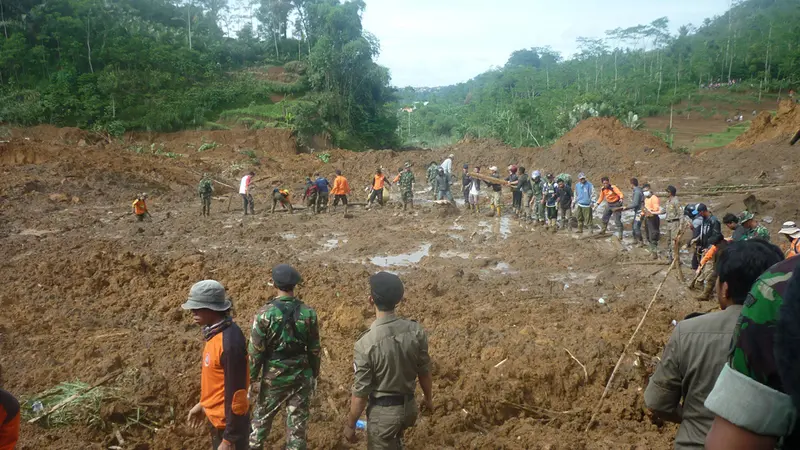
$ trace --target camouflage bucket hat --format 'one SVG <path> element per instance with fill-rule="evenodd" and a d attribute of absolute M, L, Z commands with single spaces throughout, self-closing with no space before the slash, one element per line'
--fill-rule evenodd
<path fill-rule="evenodd" d="M 748 211 L 743 211 L 740 216 L 740 220 L 739 223 L 743 223 L 749 220 L 754 219 L 754 214 Z"/>

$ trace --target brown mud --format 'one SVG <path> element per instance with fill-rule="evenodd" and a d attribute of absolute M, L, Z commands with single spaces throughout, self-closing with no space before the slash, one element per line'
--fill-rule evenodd
<path fill-rule="evenodd" d="M 179 307 L 192 283 L 208 277 L 222 281 L 235 301 L 235 320 L 247 331 L 254 312 L 270 298 L 269 268 L 284 261 L 295 265 L 306 278 L 299 295 L 319 312 L 324 354 L 318 393 L 312 404 L 309 448 L 365 448 L 365 444 L 344 445 L 339 438 L 352 380 L 352 345 L 373 319 L 367 304 L 369 275 L 383 269 L 400 273 L 407 286 L 407 298 L 398 313 L 418 321 L 428 330 L 433 364 L 435 410 L 406 435 L 408 448 L 605 449 L 669 449 L 677 427 L 651 424 L 641 397 L 653 365 L 647 359 L 628 354 L 593 429 L 583 432 L 616 361 L 667 267 L 620 264 L 648 260 L 645 251 L 614 239 L 577 239 L 564 231 L 554 235 L 530 228 L 508 217 L 494 218 L 443 209 L 428 202 L 423 168 L 453 152 L 458 170 L 463 163 L 504 166 L 515 163 L 553 173 L 586 171 L 597 186 L 601 175 L 610 174 L 627 194 L 629 176 L 653 182 L 658 192 L 673 183 L 681 192 L 713 184 L 797 181 L 798 165 L 788 146 L 776 145 L 707 152 L 697 159 L 671 152 L 643 132 L 633 132 L 606 118 L 586 121 L 549 149 L 512 149 L 487 140 L 469 140 L 439 151 L 376 151 L 356 153 L 332 149 L 330 163 L 324 163 L 314 154 L 297 153 L 291 135 L 281 130 L 193 132 L 127 135 L 123 144 L 97 139 L 79 130 L 44 127 L 14 130 L 9 142 L 0 145 L 0 237 L 4 251 L 1 267 L 0 381 L 5 388 L 26 399 L 61 382 L 79 380 L 91 383 L 121 368 L 123 374 L 109 383 L 116 397 L 101 409 L 103 426 L 74 425 L 59 429 L 23 424 L 21 449 L 103 449 L 119 444 L 112 430 L 119 429 L 128 449 L 205 449 L 206 434 L 185 427 L 186 412 L 198 400 L 201 340 L 199 331 Z M 368 211 L 356 206 L 350 219 L 341 215 L 268 214 L 266 199 L 273 186 L 289 186 L 297 196 L 307 174 L 342 169 L 354 188 L 352 200 L 363 201 L 370 174 L 379 166 L 392 173 L 407 160 L 415 164 L 417 209 L 405 213 L 394 204 Z M 684 285 L 671 276 L 635 342 L 634 351 L 659 356 L 673 326 L 689 312 L 713 310 L 715 303 L 696 301 Z M 195 188 L 203 171 L 232 186 L 248 170 L 256 170 L 256 216 L 242 216 L 239 196 L 219 184 L 210 219 L 202 218 Z M 800 217 L 796 204 L 781 187 L 754 192 L 761 202 L 760 217 L 775 217 L 768 226 L 774 234 L 782 221 Z M 744 193 L 705 198 L 716 215 L 743 209 Z M 152 221 L 137 222 L 126 212 L 138 192 L 148 192 Z M 136 153 L 129 148 L 154 145 L 185 156 L 173 158 Z M 279 415 L 268 448 L 278 448 L 284 436 Z M 218 142 L 215 149 L 197 153 L 201 143 Z M 586 375 L 567 350 L 586 366 Z"/>

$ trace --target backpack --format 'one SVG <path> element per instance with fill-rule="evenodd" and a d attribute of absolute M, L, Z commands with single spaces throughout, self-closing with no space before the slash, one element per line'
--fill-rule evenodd
<path fill-rule="evenodd" d="M 556 178 L 556 181 L 563 180 L 567 186 L 572 187 L 572 180 L 570 175 L 566 173 L 561 173 L 563 174 L 559 174 Z"/>
<path fill-rule="evenodd" d="M 280 352 L 273 352 L 271 359 L 289 359 L 304 354 L 307 350 L 306 343 L 299 339 L 296 324 L 299 318 L 300 307 L 303 305 L 299 300 L 290 302 L 274 299 L 269 304 L 279 309 L 282 314 L 281 333 L 282 337 L 284 333 L 290 337 L 291 341 L 284 341 L 286 348 Z"/>

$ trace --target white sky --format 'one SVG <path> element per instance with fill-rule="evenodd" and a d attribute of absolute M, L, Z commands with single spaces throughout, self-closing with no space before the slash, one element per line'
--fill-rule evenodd
<path fill-rule="evenodd" d="M 437 0 L 367 0 L 362 24 L 380 40 L 381 53 L 377 61 L 391 70 L 392 84 L 396 86 L 443 86 L 465 81 L 495 66 L 503 66 L 511 53 L 519 49 L 549 45 L 567 58 L 577 50 L 576 37 L 603 37 L 606 30 L 649 23 L 660 17 L 668 16 L 672 32 L 684 24 L 700 25 L 705 18 L 724 13 L 729 7 L 729 0 Z"/>

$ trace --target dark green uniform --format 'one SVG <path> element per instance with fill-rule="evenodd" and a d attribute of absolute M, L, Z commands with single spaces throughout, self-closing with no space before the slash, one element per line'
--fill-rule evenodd
<path fill-rule="evenodd" d="M 271 428 L 273 419 L 282 405 L 286 404 L 287 443 L 285 448 L 289 450 L 303 450 L 307 448 L 306 437 L 309 415 L 309 407 L 313 386 L 313 380 L 318 377 L 320 365 L 320 343 L 317 313 L 295 297 L 278 297 L 264 307 L 255 316 L 248 349 L 251 386 L 260 382 L 260 388 L 253 412 L 250 448 L 261 450 Z"/>
<path fill-rule="evenodd" d="M 531 218 L 538 223 L 543 223 L 545 220 L 545 206 L 543 202 L 544 198 L 544 193 L 546 185 L 540 178 L 531 179 L 532 194 L 533 210 Z"/>
<path fill-rule="evenodd" d="M 401 189 L 402 200 L 405 208 L 408 203 L 413 203 L 413 186 L 415 179 L 413 173 L 409 170 L 403 172 L 400 176 L 399 184 Z"/>
<path fill-rule="evenodd" d="M 427 177 L 428 183 L 431 187 L 434 200 L 438 199 L 438 190 L 435 182 L 437 174 L 437 170 L 439 166 L 435 162 L 428 167 L 427 172 Z"/>
<path fill-rule="evenodd" d="M 214 190 L 212 182 L 210 178 L 204 177 L 200 182 L 198 188 L 198 192 L 200 196 L 202 203 L 202 215 L 206 216 L 210 215 L 211 199 Z"/>
<path fill-rule="evenodd" d="M 430 361 L 427 336 L 423 328 L 416 322 L 400 318 L 392 313 L 373 322 L 368 332 L 357 341 L 354 350 L 354 362 L 355 378 L 352 392 L 354 396 L 362 398 L 368 397 L 367 420 L 368 450 L 394 450 L 403 448 L 402 437 L 404 430 L 414 425 L 418 415 L 418 408 L 414 396 L 417 378 L 430 372 Z"/>

